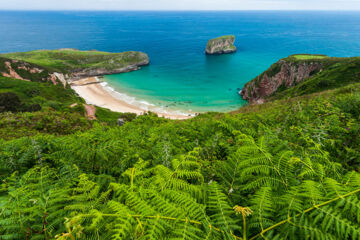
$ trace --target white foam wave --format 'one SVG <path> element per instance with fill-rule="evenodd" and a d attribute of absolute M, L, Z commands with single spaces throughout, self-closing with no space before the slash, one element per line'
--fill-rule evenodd
<path fill-rule="evenodd" d="M 112 95 L 117 98 L 131 105 L 133 105 L 145 111 L 150 111 L 162 114 L 170 114 L 186 116 L 192 115 L 190 116 L 195 116 L 195 113 L 189 112 L 184 112 L 180 110 L 169 110 L 164 107 L 155 105 L 144 100 L 139 100 L 134 97 L 128 95 L 124 93 L 117 92 L 113 87 L 109 86 L 107 82 L 103 82 L 99 84 L 105 89 Z"/>

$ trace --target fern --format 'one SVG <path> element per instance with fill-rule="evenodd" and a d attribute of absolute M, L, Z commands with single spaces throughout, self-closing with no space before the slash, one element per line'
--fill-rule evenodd
<path fill-rule="evenodd" d="M 110 127 L 94 121 L 92 130 L 62 136 L 40 135 L 0 142 L 0 239 L 53 239 L 64 240 L 85 239 L 209 239 L 213 240 L 298 239 L 359 239 L 360 212 L 359 135 L 359 119 L 358 96 L 353 94 L 360 87 L 356 85 L 332 93 L 286 101 L 286 106 L 280 101 L 242 108 L 241 114 L 202 114 L 188 121 L 172 121 L 149 114 L 137 118 L 121 127 Z"/>
<path fill-rule="evenodd" d="M 299 186 L 295 187 L 296 191 L 292 191 L 287 195 L 283 196 L 283 201 L 291 200 L 286 212 L 279 210 L 277 219 L 285 219 L 279 222 L 266 220 L 266 227 L 264 224 L 263 217 L 265 212 L 267 220 L 275 215 L 270 213 L 276 211 L 276 205 L 272 204 L 277 201 L 271 201 L 271 197 L 263 197 L 259 200 L 253 200 L 257 203 L 266 203 L 263 207 L 256 211 L 255 216 L 259 215 L 252 226 L 256 228 L 258 222 L 261 230 L 260 233 L 250 239 L 255 239 L 258 237 L 267 235 L 267 237 L 279 238 L 286 235 L 290 238 L 332 239 L 344 239 L 350 237 L 356 239 L 359 234 L 359 230 L 357 226 L 359 223 L 359 200 L 357 195 L 360 191 L 360 188 L 346 193 L 352 188 L 343 188 L 341 192 L 335 191 L 327 191 L 323 188 L 320 188 L 310 181 L 304 183 Z M 335 189 L 339 187 L 339 183 L 329 180 L 327 182 L 328 188 Z"/>
<path fill-rule="evenodd" d="M 273 155 L 269 150 L 265 139 L 263 136 L 257 141 L 250 136 L 242 134 L 237 136 L 237 141 L 240 146 L 238 147 L 236 152 L 229 158 L 228 163 L 226 163 L 225 171 L 229 175 L 225 175 L 226 181 L 230 184 L 229 191 L 232 192 L 234 188 L 233 184 L 237 181 L 236 184 L 241 186 L 242 190 L 255 190 L 260 188 L 263 186 L 276 187 L 284 190 L 291 184 L 294 179 L 293 173 L 294 167 L 291 161 L 293 154 L 291 151 L 281 149 L 280 147 L 276 147 Z"/>
<path fill-rule="evenodd" d="M 208 211 L 210 212 L 210 219 L 214 226 L 225 230 L 226 232 L 231 233 L 238 229 L 237 221 L 232 218 L 235 214 L 232 208 L 229 204 L 226 196 L 220 189 L 219 185 L 215 181 L 209 185 L 209 198 L 207 204 Z"/>

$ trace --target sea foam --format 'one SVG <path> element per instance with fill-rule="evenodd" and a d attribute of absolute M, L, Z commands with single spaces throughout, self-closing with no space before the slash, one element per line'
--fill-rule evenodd
<path fill-rule="evenodd" d="M 129 104 L 137 107 L 145 111 L 151 111 L 156 113 L 165 114 L 177 115 L 188 116 L 195 116 L 195 113 L 189 112 L 184 112 L 180 110 L 169 110 L 165 108 L 167 107 L 162 106 L 158 106 L 154 104 L 148 102 L 144 100 L 140 100 L 135 97 L 127 95 L 128 94 L 122 93 L 117 91 L 106 82 L 104 81 L 99 84 L 114 97 Z M 99 81 L 98 77 L 96 79 Z"/>

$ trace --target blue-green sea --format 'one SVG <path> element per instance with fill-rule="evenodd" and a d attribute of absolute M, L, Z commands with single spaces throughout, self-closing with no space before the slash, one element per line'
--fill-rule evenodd
<path fill-rule="evenodd" d="M 258 11 L 196 12 L 56 12 L 4 12 L 0 13 L 0 52 L 27 51 L 37 49 L 76 48 L 83 50 L 92 49 L 114 52 L 133 50 L 146 52 L 150 58 L 151 64 L 135 72 L 106 76 L 108 86 L 123 94 L 121 95 L 126 101 L 146 106 L 150 104 L 166 109 L 201 112 L 206 111 L 228 111 L 236 109 L 245 104 L 238 94 L 239 90 L 249 81 L 262 72 L 279 59 L 295 53 L 325 54 L 339 57 L 360 56 L 360 12 L 294 11 Z M 238 53 L 218 56 L 205 56 L 204 51 L 208 39 L 227 34 L 235 34 Z"/>

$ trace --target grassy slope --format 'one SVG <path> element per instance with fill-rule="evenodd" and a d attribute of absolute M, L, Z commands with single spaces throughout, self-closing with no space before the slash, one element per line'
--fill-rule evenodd
<path fill-rule="evenodd" d="M 333 89 L 295 97 L 287 99 L 280 99 L 274 100 L 258 105 L 249 105 L 231 113 L 231 118 L 241 118 L 246 119 L 250 123 L 243 127 L 241 131 L 245 128 L 250 132 L 256 133 L 260 136 L 268 131 L 275 132 L 284 140 L 288 141 L 289 147 L 295 151 L 308 148 L 307 141 L 314 142 L 321 145 L 323 149 L 329 152 L 333 161 L 341 162 L 346 166 L 359 170 L 360 156 L 360 140 L 358 137 L 360 133 L 360 83 L 355 83 Z M 260 128 L 265 132 L 259 133 Z"/>
<path fill-rule="evenodd" d="M 69 87 L 65 88 L 61 85 L 54 85 L 50 83 L 33 82 L 3 77 L 0 77 L 0 93 L 10 92 L 15 94 L 20 98 L 21 102 L 27 105 L 32 104 L 38 104 L 42 107 L 40 111 L 32 112 L 18 112 L 12 113 L 10 112 L 0 113 L 0 138 L 9 139 L 25 136 L 32 136 L 40 133 L 63 134 L 69 134 L 75 131 L 88 129 L 90 126 L 90 122 L 84 118 L 84 109 L 82 105 L 83 100 L 76 95 Z M 70 108 L 72 103 L 78 103 L 78 107 Z"/>
<path fill-rule="evenodd" d="M 49 83 L 43 83 L 26 81 L 8 78 L 4 77 L 0 77 L 0 92 L 14 92 L 19 96 L 22 101 L 26 102 L 30 102 L 42 104 L 42 102 L 51 101 L 56 102 L 64 106 L 70 105 L 76 102 L 82 103 L 84 101 L 75 95 L 75 92 L 69 87 L 64 88 L 62 85 L 53 85 Z"/>
<path fill-rule="evenodd" d="M 319 92 L 344 86 L 354 83 L 360 83 L 360 57 L 346 58 L 333 58 L 321 56 L 309 56 L 305 55 L 295 56 L 297 55 L 290 57 L 286 60 L 289 61 L 299 62 L 308 61 L 321 61 L 324 65 L 324 69 L 320 72 L 291 88 L 287 89 L 280 89 L 269 99 L 277 99 L 293 97 Z"/>
<path fill-rule="evenodd" d="M 294 65 L 301 63 L 307 63 L 320 62 L 324 67 L 323 71 L 316 74 L 295 86 L 288 89 L 280 87 L 273 95 L 268 97 L 268 101 L 284 98 L 295 97 L 336 88 L 350 84 L 360 82 L 360 57 L 343 58 L 329 57 L 325 55 L 298 54 L 296 55 L 292 55 L 286 58 L 282 59 L 283 60 Z M 255 81 L 257 87 L 265 73 L 270 77 L 275 76 L 281 69 L 281 65 L 279 62 L 272 64 L 270 68 L 251 81 Z"/>
<path fill-rule="evenodd" d="M 67 73 L 86 68 L 90 69 L 99 68 L 111 69 L 124 67 L 130 64 L 135 64 L 147 59 L 147 54 L 136 52 L 113 53 L 94 51 L 82 51 L 67 49 L 61 50 L 39 50 L 26 52 L 3 54 L 1 56 L 8 58 L 20 60 L 39 65 L 48 69 L 49 71 Z"/>
<path fill-rule="evenodd" d="M 0 139 L 11 139 L 26 136 L 32 136 L 41 133 L 47 133 L 59 135 L 70 134 L 79 130 L 83 131 L 90 128 L 92 123 L 84 118 L 84 108 L 83 106 L 84 100 L 77 96 L 75 92 L 69 87 L 65 88 L 61 85 L 54 85 L 50 83 L 33 82 L 3 77 L 0 77 L 0 93 L 13 92 L 19 97 L 21 101 L 27 105 L 32 104 L 39 104 L 42 109 L 36 112 L 0 113 Z M 128 121 L 132 121 L 136 117 L 134 114 L 116 113 L 103 108 L 97 107 L 96 117 L 100 123 L 111 126 L 115 126 L 118 118 L 123 118 Z M 77 106 L 73 108 L 69 106 L 77 102 Z"/>
<path fill-rule="evenodd" d="M 325 55 L 315 55 L 303 54 L 299 54 L 297 55 L 296 55 L 291 56 L 297 60 L 310 60 L 321 59 L 325 59 L 329 57 Z"/>

